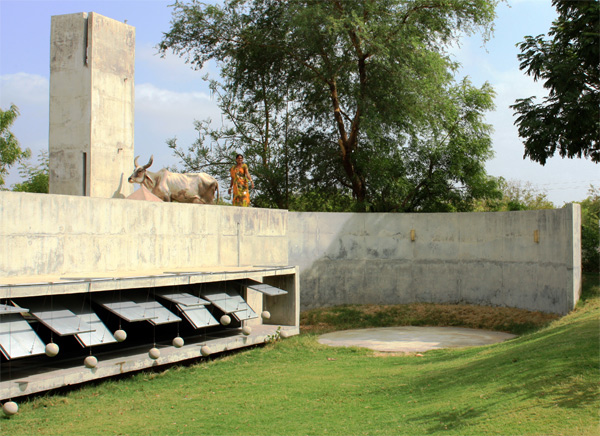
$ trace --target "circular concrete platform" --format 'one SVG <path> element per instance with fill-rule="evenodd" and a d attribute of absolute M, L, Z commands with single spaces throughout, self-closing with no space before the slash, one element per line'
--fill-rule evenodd
<path fill-rule="evenodd" d="M 516 337 L 516 335 L 500 332 L 454 327 L 422 327 L 407 326 L 403 327 L 374 328 L 340 331 L 321 335 L 318 343 L 338 347 L 361 347 L 383 352 L 422 352 L 435 349 L 471 347 L 497 343 Z"/>

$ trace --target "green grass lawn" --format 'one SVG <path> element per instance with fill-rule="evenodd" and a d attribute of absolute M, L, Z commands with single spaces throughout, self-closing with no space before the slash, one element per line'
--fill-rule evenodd
<path fill-rule="evenodd" d="M 332 329 L 325 316 L 313 314 L 318 330 L 306 324 L 301 335 L 271 344 L 187 366 L 177 367 L 157 373 L 143 373 L 119 380 L 112 380 L 61 395 L 49 395 L 20 403 L 19 415 L 0 419 L 0 435 L 70 434 L 163 435 L 414 435 L 435 434 L 462 435 L 596 435 L 600 433 L 598 415 L 600 403 L 599 386 L 600 293 L 597 277 L 588 277 L 585 293 L 576 310 L 561 319 L 536 321 L 545 326 L 533 328 L 522 313 L 511 320 L 522 319 L 528 332 L 517 338 L 503 343 L 476 348 L 428 351 L 421 356 L 376 353 L 366 349 L 329 347 L 318 344 L 316 331 Z M 366 327 L 364 319 L 379 311 L 403 312 L 399 306 L 394 308 L 362 309 L 345 307 L 341 312 L 353 309 L 366 313 L 359 326 Z M 477 308 L 448 308 L 475 322 Z M 442 310 L 439 304 L 426 310 Z"/>

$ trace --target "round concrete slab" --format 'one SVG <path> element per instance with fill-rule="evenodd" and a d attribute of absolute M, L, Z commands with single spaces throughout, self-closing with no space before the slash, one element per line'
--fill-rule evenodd
<path fill-rule="evenodd" d="M 499 332 L 465 328 L 447 327 L 419 327 L 407 326 L 405 327 L 374 328 L 340 331 L 322 335 L 319 339 L 319 343 L 331 346 L 342 347 L 361 347 L 383 352 L 422 352 L 434 349 L 457 348 L 486 345 L 501 342 L 516 337 L 515 335 Z"/>

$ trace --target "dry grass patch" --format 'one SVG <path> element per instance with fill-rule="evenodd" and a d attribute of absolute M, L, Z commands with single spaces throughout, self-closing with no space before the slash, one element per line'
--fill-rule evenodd
<path fill-rule="evenodd" d="M 405 326 L 447 326 L 473 328 L 522 334 L 546 326 L 552 321 L 558 319 L 559 315 L 505 307 L 493 307 L 470 305 L 458 305 L 423 303 L 415 303 L 402 305 L 347 305 L 311 310 L 302 313 L 300 323 L 302 332 L 320 334 L 332 331 L 356 328 Z"/>

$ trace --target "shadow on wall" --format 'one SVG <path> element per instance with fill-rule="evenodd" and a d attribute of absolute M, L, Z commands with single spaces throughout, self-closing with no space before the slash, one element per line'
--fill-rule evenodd
<path fill-rule="evenodd" d="M 571 310 L 578 300 L 580 285 L 580 262 L 574 254 L 579 238 L 576 231 L 579 209 L 572 206 L 556 210 L 486 213 L 410 214 L 289 213 L 289 263 L 299 265 L 302 294 L 301 310 L 345 304 L 402 304 L 416 302 L 447 303 L 463 303 L 491 306 L 505 306 L 563 314 Z"/>
<path fill-rule="evenodd" d="M 125 198 L 125 196 L 122 192 L 123 188 L 123 181 L 124 177 L 123 173 L 121 173 L 118 187 L 114 193 L 113 192 L 112 198 Z"/>

